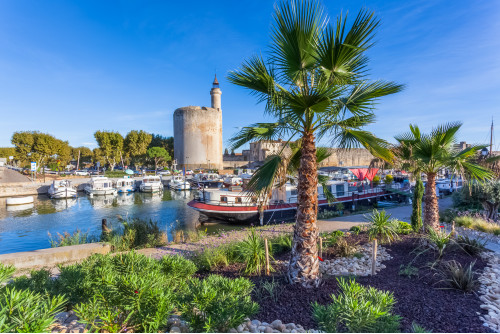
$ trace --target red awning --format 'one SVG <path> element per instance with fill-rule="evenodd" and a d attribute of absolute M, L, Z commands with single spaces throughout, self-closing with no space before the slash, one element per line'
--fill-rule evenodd
<path fill-rule="evenodd" d="M 374 177 L 377 173 L 379 169 L 377 168 L 359 168 L 355 169 L 350 169 L 351 172 L 361 181 L 362 181 L 366 178 L 370 181 L 372 181 Z"/>

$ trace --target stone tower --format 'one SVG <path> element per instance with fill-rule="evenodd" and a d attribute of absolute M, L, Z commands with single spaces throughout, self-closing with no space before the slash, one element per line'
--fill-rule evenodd
<path fill-rule="evenodd" d="M 215 74 L 215 80 L 214 78 L 213 86 L 210 92 L 211 98 L 211 107 L 216 109 L 221 110 L 221 95 L 222 93 L 219 87 L 219 83 Z"/>
<path fill-rule="evenodd" d="M 212 88 L 210 92 L 211 98 L 211 107 L 188 106 L 176 109 L 174 113 L 174 156 L 180 168 L 194 169 L 201 168 L 210 168 L 223 169 L 222 128 L 221 92 L 217 78 L 215 77 Z"/>

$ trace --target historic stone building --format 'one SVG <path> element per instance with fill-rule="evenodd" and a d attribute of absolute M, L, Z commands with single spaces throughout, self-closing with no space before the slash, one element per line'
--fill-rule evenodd
<path fill-rule="evenodd" d="M 179 168 L 185 167 L 189 169 L 204 168 L 212 168 L 223 169 L 222 119 L 221 100 L 221 92 L 217 78 L 215 77 L 212 88 L 210 92 L 211 98 L 211 107 L 188 106 L 176 109 L 173 116 L 174 124 L 174 157 L 177 161 Z"/>

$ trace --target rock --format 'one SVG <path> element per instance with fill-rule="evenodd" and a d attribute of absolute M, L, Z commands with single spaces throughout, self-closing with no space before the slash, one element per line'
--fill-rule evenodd
<path fill-rule="evenodd" d="M 259 326 L 258 327 L 259 332 L 261 332 L 265 331 L 266 327 L 267 326 L 261 326 L 263 325 Z"/>
<path fill-rule="evenodd" d="M 273 328 L 268 326 L 268 327 L 265 328 L 264 333 L 273 333 Z"/>
<path fill-rule="evenodd" d="M 181 333 L 181 331 L 179 327 L 175 326 L 170 329 L 170 333 Z"/>
<path fill-rule="evenodd" d="M 240 333 L 243 332 L 244 328 L 243 329 L 243 325 L 239 325 L 240 326 L 237 326 L 236 330 L 238 330 L 236 331 Z"/>
<path fill-rule="evenodd" d="M 68 312 L 60 312 L 54 316 L 55 320 L 60 323 L 64 323 L 69 316 Z"/>
<path fill-rule="evenodd" d="M 285 325 L 283 324 L 282 324 L 276 327 L 278 328 L 275 328 L 281 332 L 283 332 L 287 329 Z"/>
<path fill-rule="evenodd" d="M 230 333 L 237 333 L 239 332 L 235 329 L 233 328 L 228 331 Z"/>
<path fill-rule="evenodd" d="M 73 312 L 73 314 L 68 316 L 65 321 L 64 323 L 67 324 L 69 323 L 70 324 L 75 321 L 79 319 L 78 318 Z"/>
<path fill-rule="evenodd" d="M 281 325 L 282 325 L 282 321 L 280 320 L 276 320 L 272 322 L 271 325 L 272 327 L 276 329 L 280 329 Z"/>
<path fill-rule="evenodd" d="M 252 324 L 249 327 L 248 325 L 248 329 L 250 333 L 257 333 L 259 332 L 257 328 L 258 327 Z"/>
<path fill-rule="evenodd" d="M 261 325 L 261 322 L 258 320 L 252 320 L 251 323 L 252 325 L 257 326 L 257 327 Z"/>
<path fill-rule="evenodd" d="M 287 329 L 295 329 L 295 327 L 296 327 L 294 323 L 289 323 L 285 325 Z"/>

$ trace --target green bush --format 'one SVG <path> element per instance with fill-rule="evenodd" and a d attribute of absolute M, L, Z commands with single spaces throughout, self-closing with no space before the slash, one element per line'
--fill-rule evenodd
<path fill-rule="evenodd" d="M 370 222 L 367 229 L 368 235 L 370 239 L 378 239 L 382 242 L 390 242 L 398 238 L 398 230 L 399 228 L 397 220 L 390 220 L 391 215 L 387 214 L 385 210 L 379 212 L 378 210 L 374 209 L 370 215 L 364 218 Z"/>
<path fill-rule="evenodd" d="M 472 256 L 476 256 L 478 255 L 485 250 L 485 247 L 487 242 L 485 240 L 481 239 L 470 238 L 469 236 L 458 236 L 456 240 L 456 244 L 466 253 Z"/>
<path fill-rule="evenodd" d="M 203 280 L 194 278 L 188 282 L 187 292 L 182 296 L 180 304 L 181 317 L 188 321 L 192 329 L 197 332 L 226 332 L 231 328 L 235 327 L 243 323 L 244 319 L 257 313 L 259 308 L 258 304 L 252 301 L 250 295 L 254 286 L 249 280 L 242 278 L 238 278 L 233 280 L 215 275 L 211 275 Z"/>
<path fill-rule="evenodd" d="M 98 242 L 100 239 L 95 236 L 90 236 L 88 232 L 84 233 L 78 229 L 72 233 L 64 232 L 63 234 L 57 233 L 57 236 L 54 240 L 49 232 L 49 241 L 52 248 L 58 247 L 77 245 L 95 242 Z"/>
<path fill-rule="evenodd" d="M 418 276 L 419 270 L 418 268 L 411 265 L 412 264 L 405 265 L 401 264 L 403 265 L 400 265 L 399 275 L 404 276 L 410 278 L 412 278 L 412 276 Z"/>
<path fill-rule="evenodd" d="M 260 275 L 265 269 L 266 262 L 265 251 L 265 245 L 264 240 L 261 236 L 257 235 L 256 231 L 253 227 L 250 231 L 250 233 L 246 239 L 238 243 L 236 248 L 239 260 L 245 264 L 245 268 L 244 270 L 245 274 L 256 274 Z M 272 259 L 271 254 L 270 257 Z M 272 270 L 272 266 L 270 269 Z"/>
<path fill-rule="evenodd" d="M 325 253 L 336 257 L 349 257 L 354 256 L 357 252 L 357 243 L 355 244 L 349 242 L 344 238 L 339 238 L 335 243 L 325 250 Z"/>
<path fill-rule="evenodd" d="M 410 234 L 414 232 L 412 225 L 411 225 L 408 223 L 401 221 L 397 221 L 397 233 L 399 234 L 406 235 Z"/>
<path fill-rule="evenodd" d="M 175 305 L 176 298 L 175 293 L 183 290 L 187 280 L 195 271 L 194 264 L 188 260 L 167 256 L 160 261 L 132 252 L 115 255 L 94 255 L 79 264 L 62 267 L 60 275 L 55 283 L 58 291 L 67 295 L 81 321 L 91 326 L 93 331 L 102 331 L 113 332 L 129 330 L 144 332 L 156 332 L 166 328 L 166 322 Z"/>
<path fill-rule="evenodd" d="M 360 232 L 361 234 L 362 228 L 359 226 L 353 226 L 348 230 L 352 233 L 356 235 L 359 235 Z"/>
<path fill-rule="evenodd" d="M 284 253 L 290 251 L 292 247 L 292 236 L 289 234 L 281 234 L 276 237 L 269 239 L 270 246 L 272 249 L 272 254 L 274 255 Z"/>
<path fill-rule="evenodd" d="M 437 270 L 437 274 L 442 278 L 439 282 L 445 283 L 449 288 L 454 289 L 461 290 L 465 292 L 471 292 L 477 289 L 479 285 L 478 281 L 475 277 L 476 273 L 473 269 L 475 261 L 464 267 L 458 261 L 452 260 L 443 263 Z"/>
<path fill-rule="evenodd" d="M 445 231 L 441 230 L 437 231 L 432 228 L 433 227 L 428 227 L 428 232 L 425 237 L 430 243 L 436 251 L 438 255 L 438 261 L 442 258 L 447 247 L 450 244 L 451 240 L 451 233 L 452 232 L 448 233 Z"/>
<path fill-rule="evenodd" d="M 226 266 L 231 263 L 235 262 L 236 252 L 236 243 L 233 244 L 223 245 L 222 246 L 205 248 L 199 251 L 192 255 L 190 259 L 194 262 L 197 268 L 202 271 L 207 271 L 212 270 L 220 266 Z"/>
<path fill-rule="evenodd" d="M 393 184 L 392 183 L 394 179 L 395 178 L 391 175 L 389 174 L 385 176 L 384 183 L 387 185 Z"/>
<path fill-rule="evenodd" d="M 143 248 L 151 248 L 161 246 L 166 243 L 166 238 L 164 233 L 160 229 L 157 223 L 150 220 L 133 219 L 130 221 L 122 221 L 122 228 L 116 229 L 109 235 L 103 235 L 103 241 L 108 241 L 112 244 L 115 251 L 124 251 Z"/>
<path fill-rule="evenodd" d="M 371 287 L 366 288 L 352 280 L 347 281 L 342 278 L 337 280 L 340 288 L 340 292 L 336 297 L 333 293 L 331 296 L 333 302 L 328 305 L 321 305 L 316 302 L 312 304 L 313 310 L 313 317 L 323 331 L 332 333 L 337 332 L 370 332 L 374 333 L 389 332 L 397 332 L 400 326 L 400 317 L 391 313 L 395 302 L 392 293 L 378 290 Z"/>
<path fill-rule="evenodd" d="M 49 327 L 55 322 L 54 316 L 59 312 L 61 312 L 66 301 L 65 296 L 58 296 L 50 297 L 45 293 L 39 293 L 27 289 L 23 290 L 18 288 L 11 283 L 5 286 L 2 285 L 9 280 L 16 269 L 11 266 L 7 266 L 0 264 L 0 333 L 15 332 L 36 333 L 49 331 Z"/>
<path fill-rule="evenodd" d="M 323 239 L 323 243 L 324 247 L 329 247 L 335 245 L 340 239 L 344 237 L 345 233 L 343 231 L 337 230 L 329 233 L 324 233 L 321 235 Z"/>
<path fill-rule="evenodd" d="M 30 273 L 30 278 L 25 275 L 15 278 L 13 282 L 9 285 L 20 290 L 30 290 L 34 292 L 39 293 L 46 294 L 54 292 L 54 281 L 52 280 L 50 271 L 44 269 L 39 270 L 32 270 Z"/>

